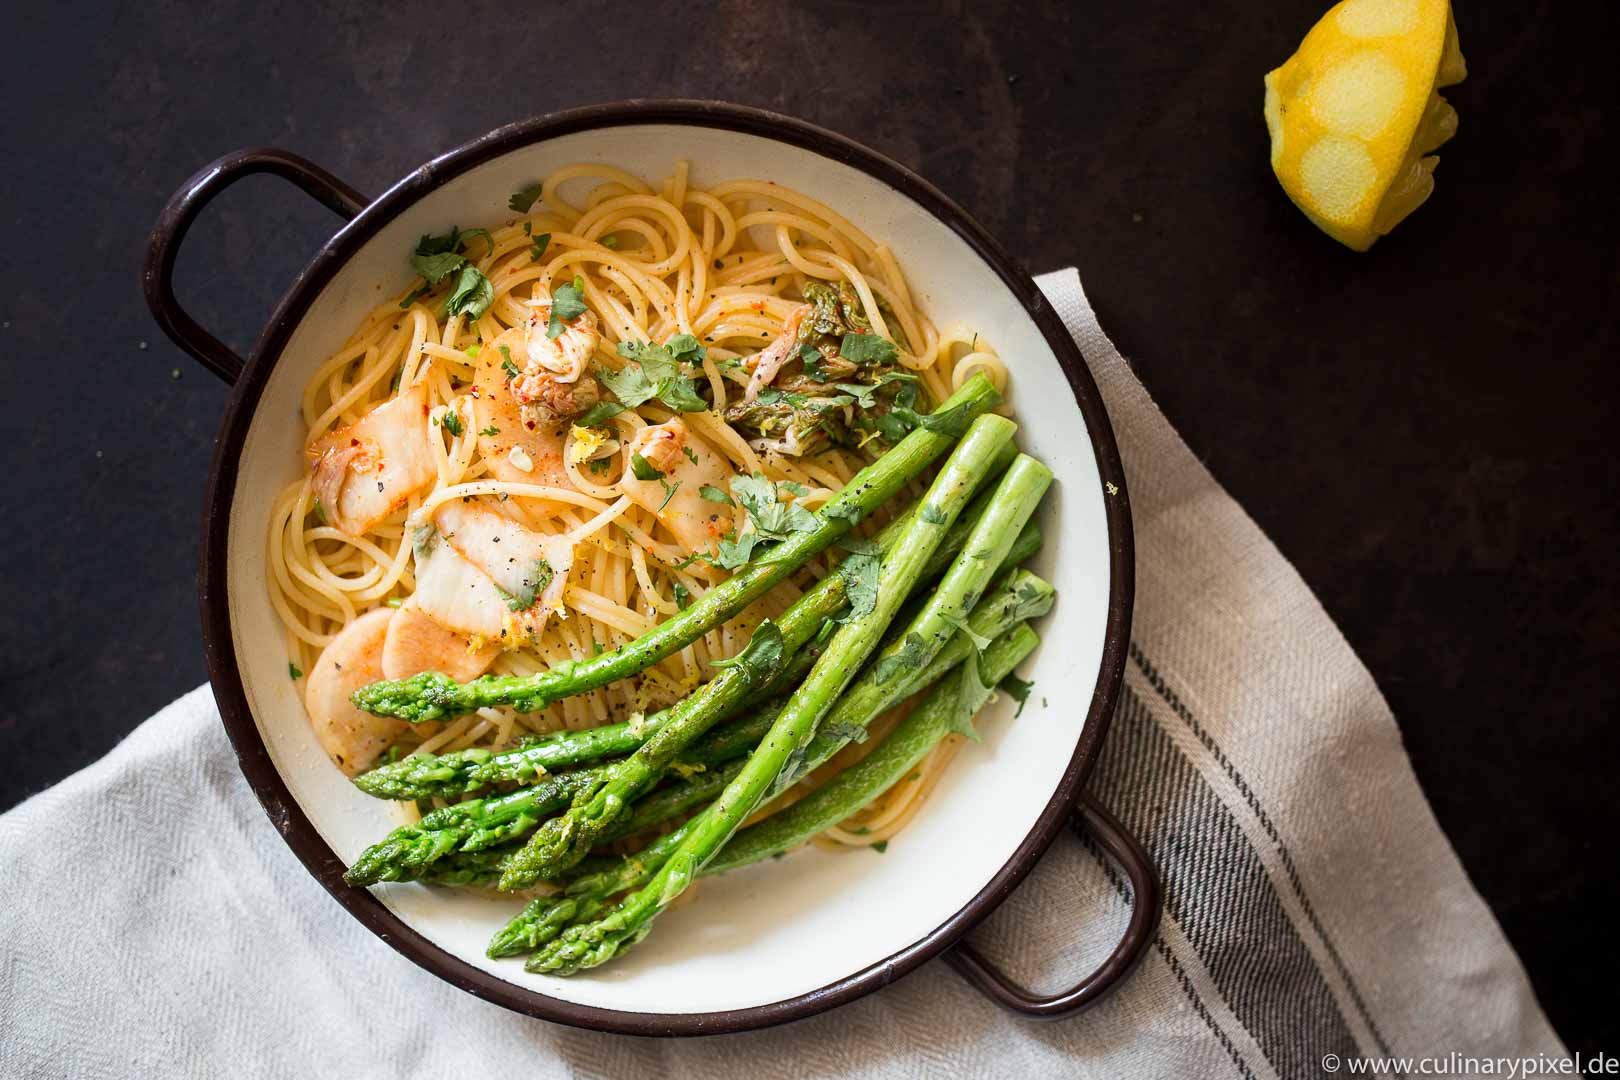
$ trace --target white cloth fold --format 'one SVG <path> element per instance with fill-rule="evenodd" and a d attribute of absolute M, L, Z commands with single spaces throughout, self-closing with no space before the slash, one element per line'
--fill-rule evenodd
<path fill-rule="evenodd" d="M 344 914 L 286 849 L 238 773 L 207 688 L 195 690 L 151 718 L 103 760 L 0 817 L 0 1077 L 261 1076 L 716 1076 L 1305 1077 L 1324 1076 L 1323 1057 L 1433 1057 L 1564 1057 L 1499 926 L 1471 887 L 1416 784 L 1391 714 L 1372 680 L 1297 574 L 1181 442 L 1097 324 L 1073 269 L 1039 280 L 1084 352 L 1112 415 L 1127 473 L 1136 529 L 1138 590 L 1126 690 L 1092 787 L 1147 844 L 1164 872 L 1167 914 L 1147 960 L 1116 994 L 1076 1020 L 1037 1026 L 1003 1015 L 937 961 L 875 996 L 785 1028 L 721 1038 L 661 1042 L 581 1032 L 521 1017 L 462 993 L 415 967 Z M 981 948 L 1038 989 L 1070 983 L 1111 948 L 1128 914 L 1128 897 L 1091 849 L 1061 837 L 1035 874 L 975 937 Z"/>

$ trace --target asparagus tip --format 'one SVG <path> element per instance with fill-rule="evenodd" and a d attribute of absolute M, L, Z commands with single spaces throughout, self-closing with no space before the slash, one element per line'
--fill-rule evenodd
<path fill-rule="evenodd" d="M 405 679 L 380 681 L 360 688 L 351 695 L 351 702 L 357 707 L 373 715 L 402 719 L 413 722 L 436 720 L 448 714 L 460 685 L 440 672 L 424 672 Z"/>

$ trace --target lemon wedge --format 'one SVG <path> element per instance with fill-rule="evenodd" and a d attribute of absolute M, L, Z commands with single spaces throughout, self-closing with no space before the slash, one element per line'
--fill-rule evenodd
<path fill-rule="evenodd" d="M 1364 251 L 1429 198 L 1438 159 L 1430 153 L 1457 132 L 1457 114 L 1437 90 L 1461 81 L 1467 74 L 1448 0 L 1342 0 L 1310 30 L 1293 56 L 1265 77 L 1265 119 L 1270 133 L 1272 169 L 1290 198 L 1321 229 L 1355 251 Z"/>

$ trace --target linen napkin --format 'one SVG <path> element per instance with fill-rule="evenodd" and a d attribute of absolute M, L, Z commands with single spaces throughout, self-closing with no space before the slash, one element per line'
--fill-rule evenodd
<path fill-rule="evenodd" d="M 708 1039 L 654 1041 L 579 1031 L 519 1016 L 455 990 L 398 955 L 338 909 L 282 843 L 238 772 L 206 686 L 153 716 L 103 760 L 0 817 L 0 1077 L 147 1076 L 721 1076 L 1259 1078 L 1355 1074 L 1359 1059 L 1414 1058 L 1361 1066 L 1361 1075 L 1480 1075 L 1465 1059 L 1558 1060 L 1567 1054 L 1541 1014 L 1519 963 L 1443 837 L 1415 781 L 1390 712 L 1373 681 L 1298 575 L 1180 441 L 1098 325 L 1073 269 L 1044 276 L 1039 283 L 1077 339 L 1110 410 L 1129 479 L 1137 544 L 1137 598 L 1125 690 L 1091 788 L 1144 842 L 1162 871 L 1167 908 L 1145 962 L 1116 994 L 1076 1019 L 1037 1025 L 1001 1013 L 937 960 L 878 994 L 786 1028 Z M 1037 990 L 1070 983 L 1109 951 L 1129 916 L 1129 897 L 1097 853 L 1065 834 L 1014 897 L 974 937 L 979 947 Z"/>

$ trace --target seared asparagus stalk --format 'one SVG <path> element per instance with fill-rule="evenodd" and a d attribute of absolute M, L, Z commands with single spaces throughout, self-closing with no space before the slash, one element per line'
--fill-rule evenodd
<path fill-rule="evenodd" d="M 533 955 L 533 969 L 567 974 L 605 962 L 646 935 L 657 913 L 684 891 L 769 791 L 794 754 L 801 756 L 823 717 L 879 643 L 886 628 L 915 585 L 948 526 L 960 515 L 978 478 L 986 472 L 1000 447 L 1010 441 L 1017 426 L 1004 418 L 986 414 L 975 421 L 933 482 L 917 515 L 880 566 L 876 599 L 870 611 L 851 617 L 832 638 L 825 651 L 735 780 L 697 817 L 690 833 L 650 882 L 594 922 L 576 922 Z"/>
<path fill-rule="evenodd" d="M 1053 480 L 1051 470 L 1033 457 L 1020 455 L 1000 480 L 983 515 L 977 521 L 961 553 L 955 558 L 938 587 L 900 633 L 882 650 L 849 699 L 863 695 L 879 696 L 883 683 L 900 680 L 902 672 L 925 666 L 959 633 Z M 772 793 L 782 791 L 827 760 L 852 739 L 865 736 L 858 726 L 821 724 L 809 746 L 778 777 Z M 1041 611 L 1029 611 L 1021 617 L 1032 617 L 1050 607 L 1053 594 L 1050 587 L 1036 579 L 1021 586 L 1030 593 L 1026 598 L 1014 589 L 1007 601 L 1015 607 L 1032 600 Z M 876 715 L 857 700 L 851 709 L 854 715 Z M 988 643 L 992 635 L 981 635 L 978 640 Z"/>
<path fill-rule="evenodd" d="M 944 736 L 966 729 L 993 691 L 1038 644 L 1039 638 L 1027 623 L 1020 623 L 986 649 L 976 662 L 961 665 L 958 675 L 940 682 L 870 754 L 792 806 L 738 832 L 700 872 L 704 876 L 739 868 L 793 849 L 854 814 L 913 770 Z M 535 899 L 490 941 L 488 955 L 496 958 L 540 950 L 572 924 L 597 918 L 615 894 L 644 885 L 685 841 L 700 819 L 695 818 L 680 829 L 658 838 L 644 849 L 607 868 L 576 879 L 558 896 Z M 549 954 L 538 951 L 526 966 L 535 971 L 557 971 Z"/>
<path fill-rule="evenodd" d="M 526 837 L 548 816 L 564 808 L 581 792 L 601 782 L 606 766 L 550 775 L 543 783 L 498 797 L 470 800 L 435 810 L 412 825 L 400 827 L 361 854 L 344 876 L 352 885 L 367 885 L 382 881 L 428 881 L 434 883 L 497 884 L 470 867 L 462 856 Z M 749 753 L 764 735 L 783 699 L 776 699 L 756 713 L 710 734 L 677 758 L 674 767 L 697 776 Z M 505 847 L 498 860 L 491 857 L 476 864 L 484 870 L 493 870 L 507 862 L 518 848 Z M 705 800 L 699 796 L 676 808 L 672 796 L 664 796 L 671 815 Z M 445 859 L 453 865 L 440 867 Z"/>
<path fill-rule="evenodd" d="M 667 709 L 646 718 L 640 726 L 624 722 L 584 730 L 558 732 L 501 753 L 480 747 L 438 755 L 418 754 L 372 769 L 355 777 L 354 783 L 367 793 L 384 799 L 407 800 L 429 797 L 455 798 L 501 782 L 531 784 L 558 770 L 635 752 L 667 719 L 671 711 Z M 951 528 L 925 573 L 929 578 L 945 571 L 965 543 L 974 524 L 985 511 L 994 492 L 986 490 Z M 766 693 L 796 686 L 820 652 L 803 648 L 795 653 Z M 1042 544 L 1039 529 L 1031 523 L 1021 532 L 1001 565 L 1015 565 L 1030 557 Z M 806 594 L 836 594 L 838 607 L 843 607 L 845 583 L 841 574 L 829 574 Z M 909 514 L 886 527 L 874 540 L 883 551 L 890 548 Z"/>
<path fill-rule="evenodd" d="M 996 669 L 1007 648 L 1001 640 L 1021 626 L 1021 620 L 1039 617 L 1049 609 L 1056 593 L 1048 583 L 1028 571 L 1015 570 L 983 599 L 963 628 L 924 668 L 887 681 L 872 695 L 871 664 L 822 723 L 823 732 L 864 728 L 877 716 L 925 687 L 933 686 L 976 652 L 975 637 L 996 640 L 984 654 L 999 659 L 981 661 L 986 672 Z M 592 918 L 610 896 L 644 885 L 686 838 L 685 826 L 624 857 L 594 857 L 579 864 L 563 896 L 533 899 L 492 941 L 489 955 L 496 957 L 534 950 L 572 920 Z M 659 824 L 709 797 L 697 792 L 705 773 L 660 790 L 637 802 L 634 813 L 622 825 L 623 835 Z M 729 781 L 739 762 L 713 774 Z M 1025 653 L 1021 651 L 1005 664 L 1009 670 Z M 584 911 L 588 903 L 596 904 L 589 915 L 571 913 Z M 558 905 L 566 905 L 569 914 L 559 914 Z M 739 833 L 739 838 L 754 830 L 752 826 Z M 687 802 L 686 795 L 699 795 Z"/>
<path fill-rule="evenodd" d="M 402 680 L 385 680 L 362 688 L 353 695 L 354 704 L 370 713 L 418 722 L 493 706 L 510 706 L 521 711 L 537 711 L 554 700 L 588 691 L 638 672 L 677 651 L 737 613 L 845 534 L 948 448 L 972 420 L 995 406 L 1000 398 L 987 377 L 976 374 L 921 425 L 857 475 L 817 513 L 817 527 L 793 534 L 713 589 L 682 612 L 620 648 L 589 659 L 564 663 L 532 676 L 485 676 L 460 685 L 441 673 L 430 672 Z"/>
<path fill-rule="evenodd" d="M 939 684 L 872 752 L 793 805 L 739 832 L 704 869 L 705 874 L 737 868 L 791 849 L 844 820 L 908 774 L 948 733 L 971 731 L 971 721 L 999 684 L 1038 644 L 1037 634 L 1023 623 L 988 647 L 976 661 L 963 664 L 956 675 Z"/>
<path fill-rule="evenodd" d="M 587 777 L 582 773 L 564 773 L 548 779 L 545 783 L 502 796 L 471 800 L 436 809 L 414 824 L 397 829 L 361 854 L 344 875 L 350 885 L 368 885 L 383 881 L 405 881 L 417 879 L 430 865 L 455 852 L 476 852 L 529 834 L 539 822 L 568 804 Z"/>

